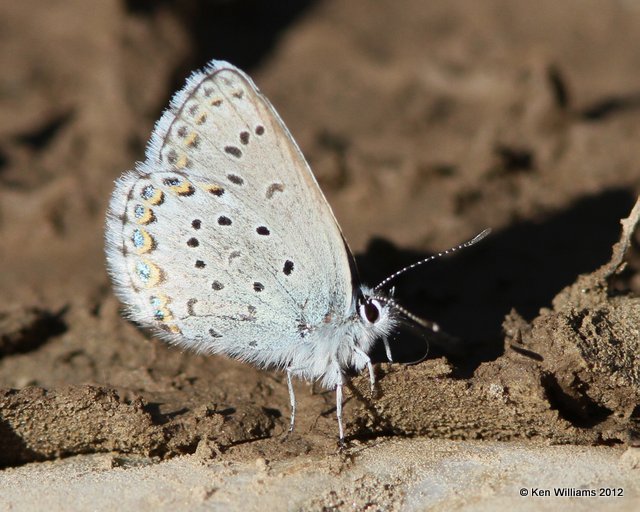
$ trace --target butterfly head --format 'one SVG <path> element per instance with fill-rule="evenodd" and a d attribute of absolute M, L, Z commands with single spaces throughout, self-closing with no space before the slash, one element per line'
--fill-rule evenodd
<path fill-rule="evenodd" d="M 357 310 L 360 320 L 375 337 L 385 337 L 392 333 L 397 326 L 404 321 L 412 322 L 417 325 L 432 331 L 439 331 L 438 325 L 434 323 L 423 319 L 415 315 L 400 305 L 393 297 L 395 289 L 394 287 L 387 291 L 373 289 L 366 286 L 361 286 L 360 293 L 357 304 Z"/>
<path fill-rule="evenodd" d="M 359 318 L 362 323 L 372 335 L 376 337 L 388 335 L 392 332 L 396 322 L 396 317 L 391 297 L 393 288 L 390 293 L 382 292 L 376 292 L 372 289 L 363 285 L 360 289 L 360 293 L 357 302 L 357 313 Z"/>

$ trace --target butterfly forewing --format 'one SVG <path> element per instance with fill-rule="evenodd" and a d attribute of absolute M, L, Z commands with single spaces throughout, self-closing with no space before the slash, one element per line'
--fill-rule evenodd
<path fill-rule="evenodd" d="M 279 354 L 290 352 L 296 343 L 303 343 L 307 326 L 318 325 L 335 312 L 344 316 L 352 302 L 352 286 L 348 252 L 336 221 L 303 156 L 275 111 L 246 75 L 229 64 L 217 62 L 192 76 L 156 126 L 144 162 L 118 180 L 110 205 L 107 230 L 108 265 L 120 297 L 127 306 L 131 317 L 172 341 L 204 351 L 221 352 L 259 363 L 280 363 Z"/>

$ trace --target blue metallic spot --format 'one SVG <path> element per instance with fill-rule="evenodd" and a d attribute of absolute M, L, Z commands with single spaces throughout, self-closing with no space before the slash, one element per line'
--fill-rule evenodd
<path fill-rule="evenodd" d="M 174 187 L 178 186 L 183 183 L 181 179 L 176 177 L 171 177 L 173 178 L 167 178 L 163 180 L 163 183 L 168 186 Z"/>
<path fill-rule="evenodd" d="M 145 208 L 143 205 L 137 204 L 134 208 L 134 216 L 138 219 L 142 218 L 144 216 L 145 212 Z"/>
<path fill-rule="evenodd" d="M 145 263 L 141 261 L 136 264 L 136 271 L 140 279 L 145 282 L 149 281 L 151 277 L 151 269 L 148 264 Z"/>
<path fill-rule="evenodd" d="M 139 229 L 135 229 L 132 238 L 133 243 L 136 248 L 144 247 L 145 243 L 145 239 L 143 234 L 141 230 Z"/>
<path fill-rule="evenodd" d="M 142 190 L 140 196 L 145 200 L 149 200 L 154 197 L 155 191 L 155 187 L 152 185 L 146 185 Z"/>
<path fill-rule="evenodd" d="M 164 306 L 164 301 L 160 297 L 154 296 L 150 296 L 150 303 L 154 309 L 153 315 L 155 319 L 160 320 L 165 320 L 165 314 L 163 310 Z"/>

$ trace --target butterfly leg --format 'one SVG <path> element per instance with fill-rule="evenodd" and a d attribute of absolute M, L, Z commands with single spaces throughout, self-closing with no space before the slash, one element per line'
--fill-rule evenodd
<path fill-rule="evenodd" d="M 393 360 L 389 343 L 388 339 L 385 335 L 382 339 L 384 345 L 386 356 L 389 362 L 393 362 Z"/>
<path fill-rule="evenodd" d="M 290 424 L 289 428 L 288 433 L 292 433 L 294 429 L 295 421 L 296 403 L 294 391 L 292 381 L 292 371 L 289 367 L 287 370 L 287 382 L 290 400 L 291 413 L 290 414 Z"/>
<path fill-rule="evenodd" d="M 342 415 L 343 385 L 341 381 L 340 383 L 336 385 L 336 410 L 339 432 L 339 445 L 340 449 L 345 448 L 344 432 L 342 419 Z"/>
<path fill-rule="evenodd" d="M 362 350 L 358 347 L 354 345 L 353 349 L 362 359 L 366 361 L 367 368 L 368 368 L 370 384 L 371 389 L 371 393 L 374 393 L 375 387 L 375 376 L 373 368 L 370 357 Z"/>

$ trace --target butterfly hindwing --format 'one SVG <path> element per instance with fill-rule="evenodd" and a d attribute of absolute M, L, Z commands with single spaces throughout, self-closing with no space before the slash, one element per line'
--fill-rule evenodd
<path fill-rule="evenodd" d="M 204 71 L 194 73 L 155 127 L 144 162 L 118 180 L 110 205 L 107 224 L 107 249 L 109 268 L 119 294 L 133 319 L 149 327 L 170 341 L 203 351 L 220 352 L 260 364 L 286 364 L 281 358 L 297 343 L 304 343 L 304 326 L 319 324 L 332 313 L 346 314 L 353 297 L 349 256 L 337 223 L 302 154 L 276 112 L 246 75 L 228 63 L 213 61 Z"/>

